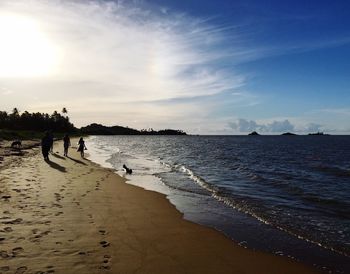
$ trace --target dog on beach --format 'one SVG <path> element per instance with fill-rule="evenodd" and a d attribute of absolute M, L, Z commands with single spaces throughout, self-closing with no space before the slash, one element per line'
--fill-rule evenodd
<path fill-rule="evenodd" d="M 11 147 L 12 148 L 21 148 L 22 144 L 20 140 L 16 140 L 12 142 Z"/>
<path fill-rule="evenodd" d="M 125 170 L 127 174 L 132 174 L 132 169 L 128 168 L 124 163 L 123 167 Z"/>

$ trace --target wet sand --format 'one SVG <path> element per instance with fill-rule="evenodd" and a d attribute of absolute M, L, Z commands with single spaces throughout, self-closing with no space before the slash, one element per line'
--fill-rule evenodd
<path fill-rule="evenodd" d="M 101 167 L 81 157 L 74 149 L 70 149 L 69 158 L 63 157 L 63 146 L 60 142 L 55 145 L 54 154 L 50 156 L 50 162 L 45 162 L 40 153 L 40 148 L 30 149 L 33 152 L 21 157 L 8 155 L 9 159 L 0 169 L 0 273 L 143 273 L 318 273 L 314 269 L 292 261 L 286 258 L 253 251 L 239 246 L 215 230 L 192 223 L 183 219 L 181 213 L 161 194 L 145 190 L 125 183 L 124 179 L 112 171 Z"/>

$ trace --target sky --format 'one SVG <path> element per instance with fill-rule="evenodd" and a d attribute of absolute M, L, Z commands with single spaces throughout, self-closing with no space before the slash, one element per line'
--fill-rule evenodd
<path fill-rule="evenodd" d="M 91 1 L 67 0 L 0 0 L 0 109 L 10 112 L 15 107 L 22 111 L 51 113 L 66 107 L 71 120 L 78 128 L 94 122 L 109 125 L 120 125 L 140 129 L 147 128 L 162 129 L 167 128 L 180 129 L 192 134 L 246 134 L 252 131 L 257 131 L 263 134 L 278 134 L 289 131 L 300 134 L 321 131 L 333 134 L 350 134 L 350 2 L 346 0 L 321 1 L 201 0 L 172 1 L 168 0 Z"/>

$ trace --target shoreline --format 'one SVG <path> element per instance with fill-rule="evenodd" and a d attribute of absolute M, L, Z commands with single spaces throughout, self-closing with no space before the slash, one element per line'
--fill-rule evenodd
<path fill-rule="evenodd" d="M 2 260 L 0 264 L 0 272 L 11 273 L 18 271 L 22 273 L 107 273 L 294 273 L 319 273 L 317 269 L 304 265 L 283 257 L 250 250 L 239 246 L 218 231 L 183 219 L 183 215 L 169 201 L 165 195 L 127 184 L 124 179 L 110 169 L 104 168 L 89 160 L 80 158 L 75 149 L 71 147 L 69 159 L 62 157 L 62 143 L 57 141 L 54 148 L 55 155 L 50 155 L 52 161 L 47 163 L 42 160 L 39 148 L 35 148 L 36 153 L 0 169 L 0 203 L 2 208 L 0 246 Z"/>
<path fill-rule="evenodd" d="M 192 222 L 214 229 L 240 245 L 246 248 L 289 258 L 307 265 L 313 266 L 322 271 L 330 273 L 346 273 L 349 268 L 349 262 L 348 257 L 309 239 L 278 226 L 272 224 L 235 206 L 234 204 L 222 202 L 219 197 L 212 197 L 199 189 L 190 188 L 202 182 L 206 183 L 205 178 L 183 163 L 179 166 L 186 171 L 181 170 L 175 175 L 173 171 L 179 168 L 171 164 L 171 157 L 161 161 L 162 154 L 154 154 L 149 150 L 146 155 L 138 154 L 139 150 L 134 151 L 132 147 L 122 142 L 118 143 L 109 138 L 100 140 L 97 136 L 90 136 L 87 140 L 89 151 L 89 158 L 103 167 L 112 168 L 118 174 L 128 179 L 127 183 L 152 191 L 166 195 L 167 200 L 177 208 L 183 214 L 183 218 Z M 121 171 L 121 166 L 125 163 L 134 169 L 134 173 L 130 176 Z M 188 178 L 183 178 L 183 173 L 188 174 L 186 170 L 190 170 Z M 193 185 L 184 185 L 184 181 Z M 137 143 L 130 140 L 132 144 Z"/>

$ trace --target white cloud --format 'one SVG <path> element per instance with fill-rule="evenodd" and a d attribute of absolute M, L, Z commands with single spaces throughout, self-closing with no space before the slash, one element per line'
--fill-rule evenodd
<path fill-rule="evenodd" d="M 213 94 L 242 85 L 242 78 L 214 68 L 212 63 L 225 57 L 225 51 L 211 49 L 223 39 L 223 34 L 203 21 L 180 14 L 165 15 L 135 6 L 120 4 L 113 2 L 91 1 L 31 1 L 29 5 L 27 1 L 18 1 L 13 5 L 9 2 L 3 6 L 8 9 L 39 20 L 43 30 L 59 49 L 61 56 L 58 72 L 55 76 L 56 84 L 71 82 L 75 84 L 85 81 L 102 85 L 102 90 L 113 92 L 115 96 L 122 95 L 119 99 L 123 101 L 164 99 L 182 96 L 191 96 Z"/>
<path fill-rule="evenodd" d="M 225 28 L 211 24 L 207 18 L 195 18 L 163 8 L 156 10 L 150 8 L 143 2 L 134 3 L 130 2 L 90 1 L 61 1 L 57 0 L 47 1 L 34 0 L 30 1 L 1 1 L 0 10 L 34 20 L 39 25 L 43 35 L 55 48 L 58 60 L 53 74 L 43 77 L 23 79 L 13 78 L 0 78 L 3 83 L 16 93 L 18 99 L 11 98 L 0 102 L 0 108 L 12 108 L 14 102 L 23 109 L 32 109 L 36 111 L 59 109 L 64 105 L 77 113 L 77 125 L 93 122 L 83 118 L 77 110 L 84 112 L 95 110 L 97 114 L 101 112 L 111 112 L 115 123 L 120 123 L 118 117 L 125 116 L 121 109 L 134 108 L 132 120 L 138 120 L 134 116 L 148 117 L 149 121 L 157 122 L 161 114 L 155 110 L 167 112 L 167 109 L 153 108 L 138 105 L 135 109 L 135 102 L 143 101 L 148 102 L 178 98 L 190 98 L 218 94 L 227 91 L 233 91 L 245 83 L 244 76 L 233 72 L 231 68 L 227 70 L 217 67 L 217 63 L 222 60 L 234 62 L 251 54 L 238 48 L 222 46 L 227 37 Z M 183 108 L 172 109 L 173 118 L 185 118 Z M 233 37 L 231 32 L 232 44 L 239 44 L 239 36 Z M 193 104 L 186 106 L 195 109 L 199 107 Z M 115 107 L 107 102 L 115 102 Z"/>
<path fill-rule="evenodd" d="M 40 27 L 41 36 L 48 45 L 53 45 L 56 56 L 54 69 L 44 77 L 10 78 L 0 77 L 0 84 L 7 89 L 1 91 L 0 110 L 9 110 L 16 106 L 22 110 L 51 112 L 67 107 L 72 121 L 78 126 L 94 122 L 129 125 L 137 128 L 150 127 L 156 128 L 169 127 L 177 127 L 195 133 L 229 133 L 259 130 L 266 132 L 294 131 L 323 128 L 319 125 L 308 125 L 288 119 L 274 119 L 267 121 L 251 121 L 243 119 L 230 123 L 239 113 L 239 108 L 250 108 L 262 102 L 255 94 L 246 92 L 242 89 L 247 80 L 245 75 L 235 72 L 232 65 L 257 58 L 305 50 L 305 47 L 281 47 L 273 46 L 269 48 L 244 46 L 244 38 L 250 37 L 241 26 L 219 26 L 213 23 L 210 18 L 197 18 L 162 7 L 149 7 L 145 1 L 57 0 L 1 0 L 0 5 L 0 15 L 4 13 L 13 14 L 27 18 Z"/>
<path fill-rule="evenodd" d="M 271 119 L 263 121 L 258 121 L 243 119 L 238 119 L 235 121 L 230 121 L 227 123 L 229 128 L 235 131 L 232 133 L 246 133 L 254 131 L 265 133 L 270 133 L 274 134 L 278 133 L 291 132 L 303 134 L 309 133 L 313 133 L 321 131 L 328 132 L 347 132 L 350 130 L 336 130 L 328 128 L 324 125 L 312 122 L 306 122 L 304 118 L 290 118 L 294 121 L 291 122 L 289 119 L 285 119 L 279 120 Z"/>

